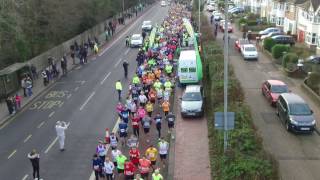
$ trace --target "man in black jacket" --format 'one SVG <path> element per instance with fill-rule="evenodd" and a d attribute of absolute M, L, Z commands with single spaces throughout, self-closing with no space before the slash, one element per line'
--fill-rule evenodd
<path fill-rule="evenodd" d="M 33 178 L 36 179 L 36 173 L 37 175 L 37 179 L 40 180 L 39 170 L 40 166 L 40 157 L 38 153 L 37 153 L 35 149 L 33 151 L 28 154 L 28 158 L 30 159 L 33 169 Z"/>

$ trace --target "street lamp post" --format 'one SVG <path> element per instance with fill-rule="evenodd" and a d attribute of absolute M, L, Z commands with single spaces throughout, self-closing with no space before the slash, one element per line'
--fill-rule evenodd
<path fill-rule="evenodd" d="M 200 34 L 200 28 L 201 26 L 200 22 L 201 24 L 200 16 L 200 12 L 201 10 L 200 11 L 201 7 L 200 1 L 202 0 L 198 0 L 198 31 Z"/>
<path fill-rule="evenodd" d="M 229 48 L 228 50 L 229 43 L 228 30 L 228 0 L 225 0 L 225 22 L 224 27 L 225 25 L 224 36 L 224 152 L 226 152 L 228 143 L 228 134 L 227 130 L 228 124 L 227 120 L 228 104 L 228 59 Z"/>

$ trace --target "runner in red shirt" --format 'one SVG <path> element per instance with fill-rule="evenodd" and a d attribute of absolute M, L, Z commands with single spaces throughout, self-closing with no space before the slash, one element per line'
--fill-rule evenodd
<path fill-rule="evenodd" d="M 130 180 L 134 179 L 134 173 L 136 169 L 135 165 L 130 161 L 126 160 L 125 164 L 124 165 L 124 172 L 125 178 L 126 180 Z"/>
<path fill-rule="evenodd" d="M 131 162 L 136 165 L 140 164 L 139 163 L 140 154 L 139 150 L 135 147 L 132 147 L 129 152 Z"/>
<path fill-rule="evenodd" d="M 140 116 L 139 118 L 138 114 L 134 114 L 134 115 L 131 120 L 132 120 L 132 124 L 133 134 L 137 137 L 139 138 L 139 126 Z"/>
<path fill-rule="evenodd" d="M 150 169 L 151 163 L 151 161 L 145 158 L 147 157 L 143 156 L 139 161 L 139 168 L 142 178 L 147 179 L 148 179 Z"/>

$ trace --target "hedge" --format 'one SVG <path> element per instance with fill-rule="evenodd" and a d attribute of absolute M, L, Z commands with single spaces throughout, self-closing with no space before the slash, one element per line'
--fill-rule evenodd
<path fill-rule="evenodd" d="M 264 38 L 263 45 L 264 49 L 268 50 L 270 53 L 272 48 L 276 43 L 272 38 L 266 38 L 265 40 Z"/>
<path fill-rule="evenodd" d="M 295 63 L 295 65 L 298 61 L 298 57 L 297 54 L 293 53 L 288 53 L 286 54 L 285 54 L 282 60 L 282 64 L 283 68 L 287 68 L 289 63 Z"/>
<path fill-rule="evenodd" d="M 282 56 L 284 52 L 288 52 L 290 49 L 290 47 L 286 45 L 278 44 L 277 44 L 273 46 L 271 50 L 272 50 L 272 54 L 273 58 L 277 59 L 281 57 L 282 57 Z"/>

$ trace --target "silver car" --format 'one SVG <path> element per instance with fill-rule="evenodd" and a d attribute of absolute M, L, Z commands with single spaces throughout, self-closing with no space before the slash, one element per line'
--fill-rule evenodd
<path fill-rule="evenodd" d="M 188 85 L 182 97 L 181 98 L 181 116 L 184 117 L 202 117 L 203 115 L 203 98 L 202 87 L 199 85 Z"/>

